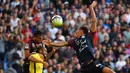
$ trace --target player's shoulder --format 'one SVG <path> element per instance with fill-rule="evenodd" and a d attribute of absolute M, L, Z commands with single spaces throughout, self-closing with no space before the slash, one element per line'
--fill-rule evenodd
<path fill-rule="evenodd" d="M 32 40 L 28 41 L 30 42 L 25 43 L 24 47 L 25 49 L 29 49 L 32 44 Z"/>
<path fill-rule="evenodd" d="M 69 46 L 73 46 L 73 47 L 77 44 L 75 42 L 76 38 L 71 38 L 73 39 L 68 40 L 67 43 Z"/>
<path fill-rule="evenodd" d="M 77 39 L 75 38 L 71 38 L 73 39 L 70 39 L 66 42 L 73 42 Z"/>
<path fill-rule="evenodd" d="M 37 53 L 33 53 L 35 54 L 30 55 L 36 58 L 40 55 Z"/>
<path fill-rule="evenodd" d="M 96 32 L 97 31 L 93 32 L 90 30 L 88 31 L 88 35 L 94 35 Z"/>

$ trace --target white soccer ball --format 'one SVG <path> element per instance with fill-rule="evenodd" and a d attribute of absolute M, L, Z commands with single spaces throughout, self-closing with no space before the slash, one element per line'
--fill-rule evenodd
<path fill-rule="evenodd" d="M 63 22 L 63 20 L 61 16 L 59 15 L 54 15 L 52 18 L 52 25 L 56 26 L 57 27 L 62 26 Z"/>

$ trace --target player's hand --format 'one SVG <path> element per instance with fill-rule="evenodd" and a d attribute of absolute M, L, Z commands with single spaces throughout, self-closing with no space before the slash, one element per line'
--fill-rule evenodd
<path fill-rule="evenodd" d="M 46 45 L 49 46 L 51 46 L 51 40 L 49 39 L 41 41 Z"/>
<path fill-rule="evenodd" d="M 97 4 L 96 0 L 95 2 L 94 0 L 93 2 L 89 7 L 90 9 L 95 7 Z"/>
<path fill-rule="evenodd" d="M 34 7 L 37 3 L 37 0 L 34 0 L 33 3 Z"/>
<path fill-rule="evenodd" d="M 47 62 L 43 62 L 44 68 L 47 68 L 49 65 Z"/>
<path fill-rule="evenodd" d="M 53 47 L 52 52 L 54 52 L 58 49 L 56 47 Z"/>

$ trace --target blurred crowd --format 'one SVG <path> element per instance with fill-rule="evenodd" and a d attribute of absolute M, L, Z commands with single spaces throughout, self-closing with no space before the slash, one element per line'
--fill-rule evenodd
<path fill-rule="evenodd" d="M 31 38 L 36 30 L 39 30 L 43 32 L 43 35 L 44 39 L 49 38 L 55 42 L 60 41 L 66 41 L 72 38 L 73 38 L 73 34 L 77 28 L 81 26 L 86 25 L 89 29 L 91 25 L 91 20 L 90 11 L 87 5 L 83 5 L 81 0 L 0 0 L 0 73 L 22 73 L 22 65 L 24 61 L 24 44 L 28 42 Z M 130 73 L 130 1 L 128 0 L 98 0 L 98 4 L 97 5 L 94 9 L 95 10 L 98 22 L 97 25 L 97 32 L 95 32 L 95 34 L 92 39 L 93 41 L 93 46 L 95 50 L 95 58 L 98 59 L 106 66 L 110 68 L 118 73 Z M 70 47 L 61 47 L 63 48 L 58 48 L 58 49 L 54 55 L 48 60 L 49 66 L 47 69 L 44 69 L 43 73 L 79 73 L 80 67 L 77 57 L 74 50 Z M 61 27 L 54 27 L 51 23 L 51 17 L 56 14 L 60 15 L 63 17 L 64 23 Z M 48 47 L 48 51 L 49 53 L 52 49 Z"/>

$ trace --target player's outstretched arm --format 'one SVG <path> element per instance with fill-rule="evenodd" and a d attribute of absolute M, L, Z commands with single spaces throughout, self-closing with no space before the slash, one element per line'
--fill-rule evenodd
<path fill-rule="evenodd" d="M 57 42 L 51 42 L 51 40 L 49 38 L 48 40 L 44 40 L 43 43 L 48 46 L 59 47 L 68 46 L 68 42 L 67 41 Z"/>
<path fill-rule="evenodd" d="M 92 32 L 96 32 L 96 28 L 97 22 L 96 15 L 94 9 L 94 7 L 93 7 L 96 3 L 96 1 L 95 1 L 89 6 L 91 15 L 92 21 L 92 23 L 90 29 Z"/>
<path fill-rule="evenodd" d="M 55 53 L 56 49 L 57 48 L 53 48 L 51 52 L 46 56 L 44 60 L 46 61 Z"/>
<path fill-rule="evenodd" d="M 56 47 L 61 47 L 68 46 L 68 42 L 64 41 L 66 42 L 55 42 L 57 43 L 51 42 L 51 44 L 49 45 Z"/>

